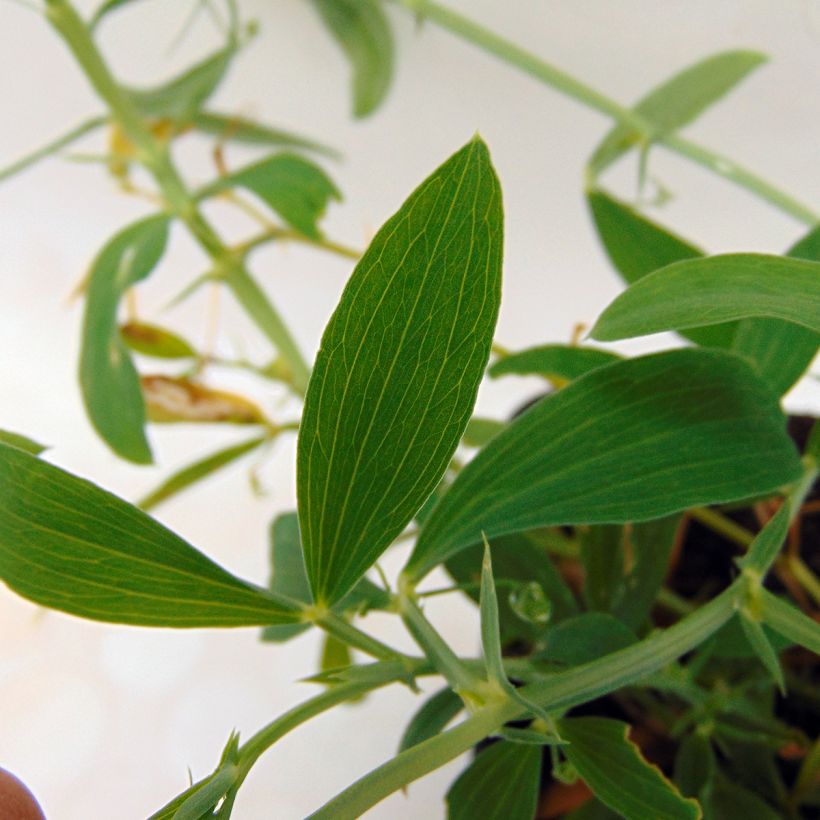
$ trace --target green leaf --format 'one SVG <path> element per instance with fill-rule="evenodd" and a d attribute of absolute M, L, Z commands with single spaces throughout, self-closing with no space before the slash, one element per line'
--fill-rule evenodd
<path fill-rule="evenodd" d="M 498 433 L 506 427 L 506 423 L 495 419 L 483 418 L 474 416 L 469 421 L 463 435 L 463 442 L 466 446 L 480 448 L 486 444 Z"/>
<path fill-rule="evenodd" d="M 594 661 L 606 654 L 620 650 L 637 643 L 637 637 L 626 625 L 609 614 L 597 612 L 588 612 L 566 620 L 548 630 L 545 637 L 546 648 L 533 657 L 538 660 L 570 666 L 575 666 Z"/>
<path fill-rule="evenodd" d="M 701 798 L 710 789 L 715 777 L 716 767 L 715 757 L 710 740 L 702 733 L 695 731 L 684 738 L 679 745 L 674 764 L 674 780 L 683 796 L 688 797 Z"/>
<path fill-rule="evenodd" d="M 816 654 L 820 655 L 820 625 L 790 604 L 765 590 L 760 590 L 760 597 L 761 615 L 768 626 L 786 638 L 808 649 Z"/>
<path fill-rule="evenodd" d="M 124 342 L 133 351 L 149 357 L 165 359 L 191 358 L 197 355 L 193 347 L 182 337 L 166 329 L 156 325 L 140 322 L 130 321 L 120 326 L 120 333 Z"/>
<path fill-rule="evenodd" d="M 28 437 L 12 432 L 0 429 L 0 443 L 11 446 L 36 456 L 45 451 L 47 447 L 36 442 Z"/>
<path fill-rule="evenodd" d="M 785 680 L 778 656 L 772 645 L 761 624 L 741 610 L 739 617 L 742 628 L 748 642 L 761 662 L 765 667 L 778 687 L 782 695 L 786 694 Z"/>
<path fill-rule="evenodd" d="M 348 645 L 334 636 L 327 633 L 323 639 L 320 661 L 320 670 L 324 673 L 350 666 L 352 662 L 352 657 L 350 649 Z"/>
<path fill-rule="evenodd" d="M 608 341 L 670 330 L 708 325 L 754 316 L 762 316 L 783 319 L 820 332 L 820 263 L 762 254 L 725 254 L 675 263 L 652 273 L 631 286 L 607 307 L 589 334 L 598 340 Z"/>
<path fill-rule="evenodd" d="M 493 439 L 459 474 L 424 524 L 406 571 L 414 581 L 459 550 L 480 540 L 482 530 L 489 537 L 549 525 L 641 522 L 701 504 L 725 502 L 769 493 L 801 475 L 797 452 L 785 432 L 785 419 L 774 397 L 746 362 L 728 353 L 699 349 L 683 349 L 622 361 L 592 371 L 565 388 L 541 400 Z"/>
<path fill-rule="evenodd" d="M 378 0 L 312 0 L 325 25 L 346 55 L 352 70 L 353 113 L 355 117 L 365 117 L 374 111 L 383 101 L 390 87 L 393 74 L 394 50 L 392 32 Z"/>
<path fill-rule="evenodd" d="M 270 439 L 266 436 L 256 436 L 248 440 L 220 450 L 179 470 L 163 482 L 156 488 L 138 502 L 138 506 L 145 511 L 149 511 L 220 469 L 230 464 L 256 449 Z"/>
<path fill-rule="evenodd" d="M 697 820 L 702 816 L 697 801 L 685 799 L 657 768 L 648 763 L 641 755 L 639 750 L 628 738 L 629 724 L 610 719 L 593 717 L 578 717 L 559 721 L 560 732 L 570 745 L 563 747 L 564 754 L 599 800 L 627 818 L 652 818 L 656 820 Z"/>
<path fill-rule="evenodd" d="M 440 733 L 464 707 L 462 699 L 449 688 L 445 687 L 430 697 L 414 715 L 405 730 L 400 742 L 398 751 L 401 752 L 426 740 Z"/>
<path fill-rule="evenodd" d="M 578 613 L 578 605 L 552 561 L 545 548 L 524 534 L 513 534 L 492 539 L 493 564 L 498 581 L 524 583 L 535 582 L 544 591 L 551 605 L 552 621 L 560 621 Z M 477 543 L 448 558 L 445 568 L 457 584 L 476 584 L 467 594 L 478 602 L 477 587 L 480 582 L 483 546 Z M 502 641 L 505 645 L 516 640 L 536 641 L 543 633 L 543 627 L 522 621 L 514 612 L 509 600 L 509 595 L 501 595 L 499 602 L 499 616 Z"/>
<path fill-rule="evenodd" d="M 501 741 L 489 746 L 478 754 L 476 758 L 451 786 L 446 796 L 449 820 L 531 820 L 535 815 L 540 786 L 541 750 L 538 746 Z"/>
<path fill-rule="evenodd" d="M 135 0 L 105 0 L 97 9 L 92 16 L 88 23 L 89 29 L 93 31 L 99 24 L 106 17 L 112 12 L 124 6 L 131 4 Z"/>
<path fill-rule="evenodd" d="M 236 50 L 236 46 L 231 45 L 219 50 L 171 80 L 157 87 L 148 89 L 128 89 L 128 94 L 142 116 L 148 118 L 168 118 L 184 124 L 190 121 L 196 113 L 216 90 L 225 75 Z"/>
<path fill-rule="evenodd" d="M 211 196 L 236 187 L 243 187 L 258 196 L 288 224 L 306 236 L 314 239 L 319 238 L 317 223 L 323 215 L 330 200 L 341 201 L 341 194 L 323 170 L 313 163 L 295 154 L 279 153 L 221 178 L 197 192 L 197 199 Z"/>
<path fill-rule="evenodd" d="M 200 111 L 191 116 L 191 123 L 197 131 L 216 137 L 221 142 L 229 142 L 258 147 L 302 149 L 337 159 L 340 155 L 335 149 L 300 135 L 235 115 L 219 113 L 214 111 Z"/>
<path fill-rule="evenodd" d="M 649 122 L 653 129 L 651 139 L 657 139 L 681 128 L 694 120 L 705 110 L 720 99 L 749 74 L 767 59 L 762 53 L 745 50 L 737 50 L 716 54 L 702 60 L 678 73 L 653 90 L 636 104 L 633 110 Z M 607 135 L 594 153 L 589 163 L 590 170 L 597 175 L 635 145 L 645 147 L 643 136 L 626 125 L 617 124 Z"/>
<path fill-rule="evenodd" d="M 412 195 L 378 233 L 355 270 L 326 329 L 308 390 L 298 439 L 297 476 L 300 520 L 308 573 L 317 602 L 334 602 L 350 589 L 406 525 L 441 479 L 469 420 L 490 348 L 499 305 L 502 238 L 501 193 L 484 143 L 475 139 L 443 164 Z"/>
<path fill-rule="evenodd" d="M 764 318 L 751 318 L 740 321 L 732 346 L 733 352 L 744 356 L 752 361 L 764 377 L 780 395 L 788 391 L 805 372 L 814 358 L 820 345 L 820 334 L 803 326 L 778 319 Z M 791 257 L 820 263 L 820 225 L 793 245 L 786 254 Z"/>
<path fill-rule="evenodd" d="M 301 613 L 296 605 L 234 577 L 142 511 L 94 485 L 15 448 L 0 443 L 0 579 L 19 594 L 39 604 L 90 619 L 135 625 L 173 627 L 225 627 L 297 622 Z"/>
<path fill-rule="evenodd" d="M 120 456 L 136 463 L 151 463 L 152 455 L 144 431 L 145 409 L 137 371 L 119 332 L 117 313 L 120 299 L 127 290 L 148 276 L 161 259 L 167 243 L 169 220 L 165 215 L 155 215 L 132 224 L 114 236 L 105 246 L 92 264 L 88 281 L 80 360 L 80 382 L 86 409 L 93 425 L 105 442 Z"/>
<path fill-rule="evenodd" d="M 490 547 L 485 537 L 481 577 L 480 602 L 480 616 L 482 651 L 488 680 L 498 683 L 505 691 L 510 685 L 504 669 L 499 623 L 498 601 L 493 576 Z"/>
<path fill-rule="evenodd" d="M 306 572 L 299 531 L 298 515 L 295 511 L 275 516 L 270 528 L 270 535 L 272 576 L 269 585 L 271 592 L 305 604 L 311 604 L 313 599 Z M 366 578 L 362 578 L 354 588 L 332 608 L 336 614 L 352 613 L 359 610 L 386 609 L 390 604 L 390 596 Z M 289 640 L 310 628 L 310 624 L 284 624 L 267 627 L 262 632 L 262 641 L 281 642 Z"/>
<path fill-rule="evenodd" d="M 748 789 L 726 777 L 719 777 L 712 792 L 709 796 L 707 803 L 709 820 L 736 820 L 740 818 L 747 820 L 782 820 L 782 815 L 761 797 Z"/>
<path fill-rule="evenodd" d="M 503 357 L 492 365 L 487 372 L 492 379 L 507 375 L 540 375 L 552 381 L 571 381 L 597 367 L 617 361 L 620 357 L 616 354 L 593 348 L 565 345 L 545 345 L 517 352 Z"/>
<path fill-rule="evenodd" d="M 602 191 L 589 191 L 588 201 L 600 239 L 613 265 L 628 284 L 633 284 L 654 271 L 681 260 L 697 258 L 704 256 L 703 251 L 659 225 L 629 206 Z M 681 334 L 697 344 L 706 346 L 727 347 L 731 344 L 737 326 L 730 324 L 686 330 Z"/>
<path fill-rule="evenodd" d="M 609 612 L 624 575 L 624 527 L 614 525 L 603 525 L 581 529 L 580 533 L 581 541 L 581 556 L 585 576 L 583 593 L 588 609 L 601 612 Z"/>

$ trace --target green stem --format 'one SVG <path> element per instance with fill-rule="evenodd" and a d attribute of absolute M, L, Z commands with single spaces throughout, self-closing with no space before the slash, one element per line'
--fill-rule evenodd
<path fill-rule="evenodd" d="M 69 0 L 47 0 L 46 17 L 69 48 L 94 89 L 108 106 L 112 116 L 135 147 L 138 161 L 152 174 L 172 213 L 183 221 L 204 250 L 213 260 L 216 268 L 231 288 L 240 303 L 288 363 L 293 376 L 294 388 L 302 394 L 307 384 L 309 368 L 284 322 L 242 265 L 242 258 L 227 247 L 201 212 L 171 160 L 166 146 L 154 137 L 130 97 L 114 78 L 86 27 Z"/>
<path fill-rule="evenodd" d="M 740 546 L 746 550 L 756 537 L 751 532 L 717 511 L 706 507 L 696 507 L 689 511 L 690 517 L 717 533 L 724 536 L 728 540 Z"/>
<path fill-rule="evenodd" d="M 105 124 L 109 119 L 104 116 L 89 118 L 57 138 L 44 145 L 0 170 L 0 182 L 4 181 L 38 162 L 38 161 L 51 155 Z"/>
<path fill-rule="evenodd" d="M 645 141 L 656 141 L 672 151 L 704 167 L 776 206 L 796 219 L 810 225 L 820 223 L 820 214 L 747 169 L 711 150 L 671 134 L 658 134 L 652 123 L 633 110 L 618 103 L 595 89 L 486 28 L 432 0 L 390 0 L 397 4 L 467 41 L 590 108 L 606 115 L 635 131 Z"/>
<path fill-rule="evenodd" d="M 411 660 L 406 656 L 359 629 L 334 613 L 328 611 L 315 619 L 314 623 L 328 633 L 354 648 L 358 649 L 379 660 L 393 661 L 398 660 Z"/>

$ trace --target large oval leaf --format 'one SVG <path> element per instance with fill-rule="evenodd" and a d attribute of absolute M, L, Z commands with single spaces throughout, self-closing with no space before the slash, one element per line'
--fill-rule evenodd
<path fill-rule="evenodd" d="M 162 525 L 135 507 L 96 486 L 16 448 L 0 443 L 0 579 L 15 591 L 38 604 L 94 620 L 148 626 L 173 627 L 227 627 L 288 623 L 301 620 L 298 606 L 232 576 Z"/>
<path fill-rule="evenodd" d="M 763 254 L 725 254 L 678 262 L 661 269 L 639 280 L 613 301 L 600 316 L 590 335 L 597 339 L 608 341 L 665 331 L 715 324 L 748 317 L 768 317 L 791 321 L 820 333 L 820 263 Z"/>
<path fill-rule="evenodd" d="M 593 370 L 559 392 L 547 396 L 490 441 L 462 471 L 426 521 L 406 571 L 416 581 L 439 562 L 482 538 L 547 525 L 618 523 L 651 520 L 697 504 L 724 502 L 770 492 L 801 475 L 798 454 L 785 432 L 785 419 L 774 397 L 747 363 L 729 353 L 700 349 L 683 349 L 619 362 Z"/>
<path fill-rule="evenodd" d="M 150 463 L 152 459 L 150 448 L 144 433 L 145 409 L 138 375 L 128 350 L 121 337 L 117 321 L 119 301 L 126 290 L 149 275 L 162 257 L 167 243 L 169 220 L 165 215 L 156 215 L 142 220 L 126 228 L 112 238 L 102 250 L 92 265 L 89 277 L 81 347 L 80 380 L 85 406 L 94 427 L 107 444 L 120 456 L 137 463 Z"/>
<path fill-rule="evenodd" d="M 488 358 L 499 305 L 503 224 L 500 191 L 485 144 L 476 139 L 454 155 L 428 178 L 381 229 L 356 268 L 325 331 L 307 393 L 298 444 L 297 477 L 300 523 L 308 574 L 317 603 L 332 603 L 347 592 L 399 533 L 437 485 L 469 420 L 480 379 Z"/>

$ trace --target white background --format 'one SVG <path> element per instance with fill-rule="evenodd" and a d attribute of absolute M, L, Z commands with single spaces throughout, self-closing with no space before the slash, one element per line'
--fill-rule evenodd
<path fill-rule="evenodd" d="M 576 322 L 591 323 L 620 287 L 598 247 L 582 198 L 582 165 L 608 125 L 601 117 L 430 26 L 418 31 L 409 16 L 391 8 L 399 54 L 396 84 L 384 109 L 361 123 L 350 119 L 346 64 L 304 0 L 245 0 L 243 8 L 260 22 L 261 34 L 237 64 L 215 99 L 220 106 L 325 140 L 343 152 L 344 162 L 326 166 L 346 196 L 324 223 L 330 236 L 360 247 L 414 187 L 478 129 L 489 145 L 505 191 L 506 233 L 504 300 L 497 338 L 511 348 L 568 339 Z M 316 690 L 293 682 L 314 672 L 319 641 L 311 634 L 283 647 L 259 644 L 254 630 L 179 632 L 103 626 L 43 611 L 0 589 L 0 763 L 29 782 L 52 820 L 144 818 L 185 786 L 187 765 L 198 778 L 211 770 L 231 729 L 248 734 Z M 506 0 L 454 0 L 453 5 L 627 104 L 682 66 L 719 49 L 757 47 L 773 58 L 729 98 L 702 117 L 687 134 L 741 161 L 808 203 L 820 204 L 820 6 L 798 0 Z M 66 298 L 104 238 L 149 207 L 121 193 L 97 166 L 49 161 L 0 188 L 0 425 L 53 445 L 48 458 L 133 499 L 175 467 L 245 434 L 240 430 L 184 429 L 151 431 L 159 466 L 139 469 L 118 462 L 91 432 L 80 404 L 75 376 L 81 307 Z M 394 688 L 304 726 L 267 753 L 243 786 L 234 814 L 239 819 L 303 817 L 361 774 L 390 757 L 416 700 L 407 690 Z M 22 7 L 0 5 L 0 161 L 7 162 L 101 107 L 45 22 Z M 239 575 L 264 583 L 266 576 L 266 526 L 275 511 L 294 507 L 293 441 L 287 441 L 264 464 L 237 466 L 157 512 L 163 521 Z M 802 233 L 800 224 L 696 168 L 657 150 L 651 169 L 677 194 L 660 218 L 711 251 L 781 251 Z M 147 0 L 109 20 L 101 42 L 121 77 L 136 85 L 156 82 L 217 44 L 205 19 L 171 55 L 167 50 L 191 3 Z M 254 257 L 253 267 L 311 355 L 352 265 L 315 251 L 289 247 L 268 249 Z M 138 297 L 141 315 L 183 328 L 198 343 L 206 336 L 208 301 L 205 291 L 178 310 L 160 313 L 167 299 L 204 268 L 206 262 L 180 229 L 164 263 Z M 457 762 L 373 809 L 372 818 L 442 817 L 442 794 L 463 763 Z M 460 652 L 475 652 L 478 622 L 468 605 L 437 600 L 430 615 Z M 219 347 L 265 361 L 268 348 L 223 297 Z M 478 407 L 485 413 L 504 413 L 535 386 L 526 380 L 505 380 L 482 389 Z M 211 172 L 207 143 L 188 138 L 178 148 L 191 181 L 204 181 Z M 364 625 L 386 639 L 410 648 L 400 629 L 387 618 L 370 616 Z M 251 226 L 220 208 L 213 214 L 230 237 L 244 236 Z M 625 197 L 634 193 L 634 168 L 626 164 L 607 180 Z M 255 396 L 276 419 L 292 413 L 272 388 Z M 813 388 L 806 384 L 788 398 L 791 407 L 820 406 Z M 253 499 L 246 476 L 254 465 L 268 495 Z M 621 346 L 628 352 L 656 348 L 666 340 L 655 338 Z M 89 139 L 82 150 L 102 152 L 103 140 Z M 218 384 L 246 389 L 245 380 L 225 378 Z M 402 555 L 385 560 L 389 572 L 400 568 Z"/>

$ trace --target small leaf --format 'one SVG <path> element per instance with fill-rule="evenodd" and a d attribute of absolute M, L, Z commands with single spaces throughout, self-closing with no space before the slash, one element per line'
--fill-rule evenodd
<path fill-rule="evenodd" d="M 12 432 L 0 429 L 0 443 L 11 446 L 36 456 L 45 451 L 47 447 L 36 442 L 28 437 Z"/>
<path fill-rule="evenodd" d="M 430 697 L 414 715 L 406 728 L 399 745 L 399 753 L 440 733 L 464 707 L 462 699 L 447 686 Z"/>
<path fill-rule="evenodd" d="M 219 50 L 168 82 L 154 88 L 146 89 L 128 88 L 128 95 L 144 118 L 167 118 L 185 125 L 210 97 L 214 93 L 224 77 L 236 51 L 236 47 L 232 45 Z"/>
<path fill-rule="evenodd" d="M 451 786 L 446 797 L 448 808 L 448 820 L 529 820 L 535 816 L 540 784 L 541 760 L 541 750 L 538 746 L 500 741 L 489 746 L 478 754 L 476 758 Z"/>
<path fill-rule="evenodd" d="M 187 797 L 176 810 L 172 820 L 199 820 L 214 816 L 212 810 L 238 780 L 240 775 L 239 769 L 234 764 L 218 769 L 202 786 Z"/>
<path fill-rule="evenodd" d="M 636 104 L 633 110 L 649 122 L 653 129 L 651 138 L 656 139 L 681 128 L 694 120 L 705 110 L 724 96 L 751 72 L 768 59 L 762 53 L 744 50 L 737 50 L 717 54 L 702 60 L 675 75 L 656 88 Z M 642 144 L 641 136 L 627 125 L 617 124 L 607 135 L 594 153 L 589 164 L 591 171 L 597 174 L 634 146 Z"/>
<path fill-rule="evenodd" d="M 244 397 L 225 391 L 215 390 L 185 378 L 177 378 L 161 375 L 144 375 L 140 380 L 148 416 L 151 421 L 157 423 L 173 423 L 177 422 L 202 423 L 266 424 L 265 416 L 258 406 Z"/>
<path fill-rule="evenodd" d="M 348 645 L 332 635 L 326 634 L 323 639 L 320 661 L 320 669 L 322 673 L 326 673 L 330 671 L 348 667 L 352 662 L 352 657 L 350 649 Z"/>
<path fill-rule="evenodd" d="M 648 763 L 641 755 L 639 749 L 628 739 L 629 725 L 619 721 L 594 717 L 566 718 L 559 723 L 561 734 L 571 744 L 563 748 L 564 754 L 598 799 L 627 818 L 652 818 L 656 820 L 697 820 L 702 816 L 697 801 L 685 799 L 657 768 Z"/>
<path fill-rule="evenodd" d="M 777 318 L 797 323 L 820 333 L 820 263 L 760 254 L 725 254 L 675 263 L 652 273 L 631 286 L 606 308 L 589 334 L 597 339 L 607 341 L 678 329 L 709 325 L 756 316 Z"/>
<path fill-rule="evenodd" d="M 352 75 L 353 110 L 355 117 L 364 117 L 371 113 L 381 104 L 389 89 L 393 74 L 394 50 L 392 34 L 386 17 L 377 0 L 312 0 L 324 23 L 345 53 L 351 65 Z"/>
<path fill-rule="evenodd" d="M 810 618 L 801 612 L 792 605 L 765 590 L 761 590 L 761 614 L 766 624 L 781 635 L 815 653 L 820 655 L 820 624 Z"/>
<path fill-rule="evenodd" d="M 502 358 L 493 364 L 488 371 L 491 379 L 506 375 L 540 375 L 552 381 L 569 382 L 597 367 L 617 361 L 620 357 L 616 354 L 593 348 L 564 345 L 545 345 L 513 353 Z"/>
<path fill-rule="evenodd" d="M 298 442 L 297 475 L 300 520 L 308 573 L 318 603 L 331 603 L 344 595 L 402 530 L 437 485 L 451 459 L 471 415 L 479 382 L 488 358 L 499 304 L 502 228 L 500 192 L 485 145 L 477 139 L 460 150 L 426 180 L 377 234 L 349 281 L 324 334 L 307 394 Z"/>
<path fill-rule="evenodd" d="M 580 534 L 581 542 L 581 558 L 584 569 L 584 598 L 589 609 L 593 611 L 609 612 L 624 576 L 624 527 L 614 525 L 601 525 L 582 529 Z"/>
<path fill-rule="evenodd" d="M 498 683 L 505 691 L 510 685 L 504 669 L 499 624 L 498 601 L 493 577 L 490 547 L 485 537 L 481 578 L 480 607 L 481 639 L 486 672 L 488 680 Z"/>
<path fill-rule="evenodd" d="M 19 594 L 39 604 L 90 619 L 147 626 L 178 627 L 229 627 L 294 622 L 301 618 L 298 606 L 234 577 L 143 512 L 94 485 L 15 448 L 0 443 L 0 579 Z"/>
<path fill-rule="evenodd" d="M 339 155 L 335 149 L 293 133 L 238 116 L 210 111 L 200 111 L 191 116 L 191 122 L 196 131 L 216 137 L 221 142 L 229 142 L 260 147 L 302 149 L 337 159 Z"/>
<path fill-rule="evenodd" d="M 742 610 L 739 614 L 741 626 L 748 641 L 758 658 L 765 667 L 778 687 L 782 695 L 786 694 L 785 680 L 778 656 L 762 627 L 760 623 Z"/>
<path fill-rule="evenodd" d="M 533 657 L 538 660 L 570 666 L 580 665 L 596 660 L 604 655 L 620 650 L 637 643 L 637 636 L 624 624 L 609 614 L 597 612 L 588 612 L 569 619 L 550 628 L 545 635 L 546 648 Z"/>
<path fill-rule="evenodd" d="M 703 257 L 704 252 L 687 241 L 677 236 L 629 206 L 602 191 L 590 191 L 588 195 L 588 201 L 600 239 L 613 265 L 627 283 L 631 285 L 654 271 L 681 260 Z M 731 345 L 737 325 L 730 324 L 684 330 L 681 335 L 700 345 L 719 347 L 727 347 Z"/>
<path fill-rule="evenodd" d="M 171 498 L 225 466 L 230 464 L 256 449 L 268 440 L 268 436 L 258 436 L 251 439 L 220 450 L 179 470 L 163 482 L 159 486 L 138 502 L 138 506 L 146 512 Z"/>
<path fill-rule="evenodd" d="M 197 198 L 202 199 L 236 187 L 245 188 L 259 197 L 287 223 L 306 236 L 319 239 L 317 224 L 331 200 L 341 201 L 341 194 L 323 170 L 313 163 L 295 154 L 279 153 L 223 177 L 197 192 Z"/>
<path fill-rule="evenodd" d="M 718 777 L 713 790 L 709 796 L 706 806 L 709 812 L 708 816 L 710 820 L 736 820 L 740 818 L 747 820 L 783 820 L 783 815 L 759 795 L 727 777 Z"/>
<path fill-rule="evenodd" d="M 126 290 L 149 275 L 163 255 L 167 242 L 169 219 L 164 215 L 156 215 L 135 223 L 114 236 L 106 245 L 92 264 L 88 282 L 80 361 L 80 380 L 86 409 L 97 432 L 118 455 L 137 463 L 148 463 L 153 459 L 144 432 L 145 410 L 137 372 L 119 333 L 117 314 L 119 302 Z"/>
<path fill-rule="evenodd" d="M 714 780 L 716 771 L 716 764 L 715 757 L 710 740 L 699 731 L 695 731 L 685 737 L 680 744 L 675 758 L 674 771 L 674 781 L 684 797 L 700 798 L 710 789 Z"/>
<path fill-rule="evenodd" d="M 778 319 L 764 318 L 752 318 L 740 320 L 732 346 L 732 351 L 751 360 L 765 378 L 781 396 L 805 373 L 817 353 L 820 342 L 820 334 L 803 326 Z M 820 226 L 812 230 L 788 250 L 787 255 L 793 258 L 820 262 Z"/>
<path fill-rule="evenodd" d="M 479 541 L 483 530 L 488 537 L 550 525 L 641 522 L 700 504 L 726 502 L 771 492 L 801 475 L 797 452 L 785 432 L 785 419 L 776 400 L 749 365 L 737 357 L 720 351 L 684 349 L 618 362 L 594 370 L 558 392 L 543 398 L 496 437 L 462 470 L 425 522 L 405 572 L 415 581 L 462 548 Z"/>
<path fill-rule="evenodd" d="M 123 340 L 133 351 L 152 358 L 170 359 L 189 358 L 196 357 L 196 352 L 190 344 L 180 336 L 164 328 L 152 324 L 130 321 L 120 326 L 120 333 Z"/>

